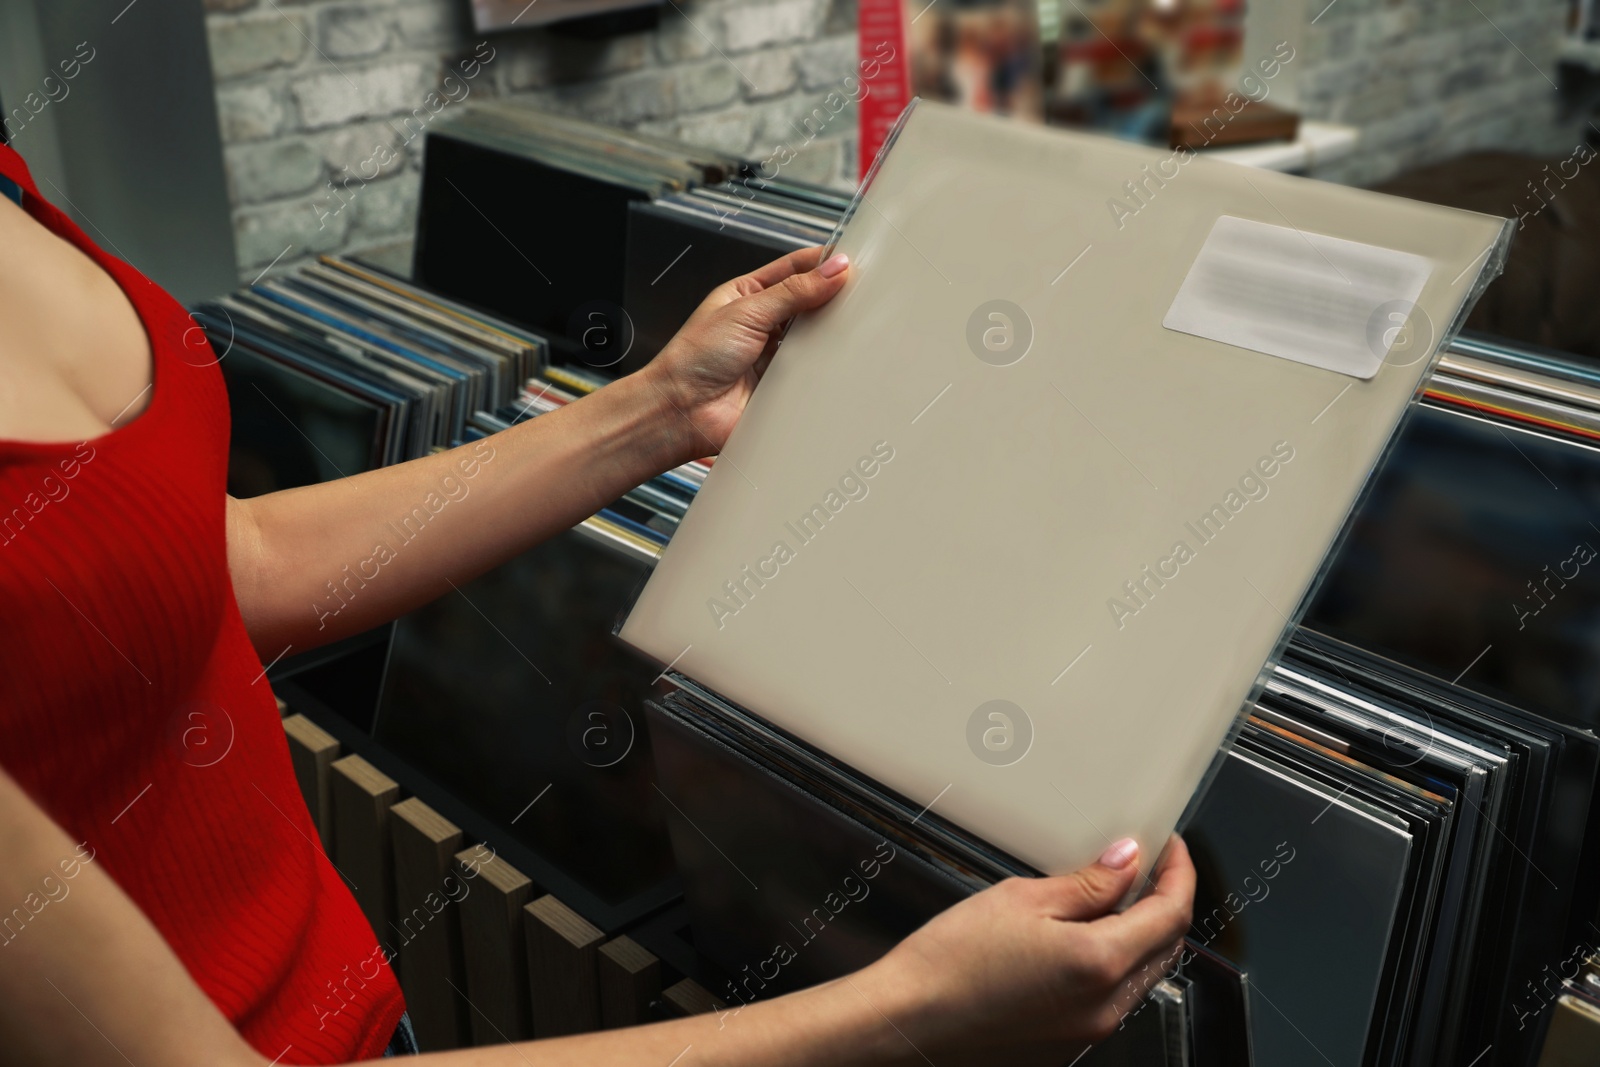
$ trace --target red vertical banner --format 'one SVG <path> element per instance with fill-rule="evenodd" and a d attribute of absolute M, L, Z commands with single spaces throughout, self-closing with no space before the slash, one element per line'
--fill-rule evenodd
<path fill-rule="evenodd" d="M 909 58 L 905 21 L 905 0 L 858 0 L 858 53 L 862 90 L 858 105 L 859 125 L 859 166 L 858 179 L 865 176 L 900 114 L 910 100 Z"/>

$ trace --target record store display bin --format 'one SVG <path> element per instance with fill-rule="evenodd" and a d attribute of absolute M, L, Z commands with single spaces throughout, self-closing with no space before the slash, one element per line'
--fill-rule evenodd
<path fill-rule="evenodd" d="M 1589 517 L 1600 496 L 1596 373 L 1553 356 L 1466 337 L 1450 349 L 1360 513 L 1327 581 L 1220 774 L 1184 829 L 1200 878 L 1185 967 L 1160 981 L 1151 1004 L 1083 1062 L 1300 1064 L 1537 1062 L 1547 1019 L 1588 1017 L 1590 984 L 1579 967 L 1596 950 L 1596 810 L 1600 693 L 1595 672 L 1600 596 L 1574 579 L 1596 541 Z M 724 993 L 735 998 L 834 977 L 870 960 L 949 900 L 953 886 L 979 886 L 1018 869 L 927 810 L 861 779 L 685 678 L 675 677 L 676 689 L 648 706 L 660 785 L 675 803 L 669 818 L 698 946 L 736 977 Z M 905 864 L 893 879 L 866 881 L 858 871 L 874 845 Z M 1535 629 L 1535 612 L 1555 612 L 1548 629 Z"/>
<path fill-rule="evenodd" d="M 1201 880 L 1182 967 L 1147 981 L 1148 997 L 1083 1065 L 1533 1065 L 1594 1040 L 1600 989 L 1583 962 L 1600 950 L 1600 584 L 1592 574 L 1600 530 L 1600 372 L 1559 355 L 1464 335 L 1444 355 L 1357 515 L 1310 611 L 1184 831 Z M 737 1005 L 845 973 L 873 959 L 939 909 L 1028 866 L 737 707 L 631 654 L 611 633 L 707 475 L 691 463 L 636 489 L 582 525 L 374 635 L 272 670 L 314 814 L 322 795 L 329 847 L 359 856 L 368 828 L 341 797 L 387 797 L 369 862 L 399 889 L 427 855 L 453 863 L 482 841 L 500 863 L 432 946 L 399 953 L 408 999 L 436 1021 L 425 1046 L 497 1040 L 427 970 L 460 977 L 506 1038 L 549 1034 L 560 1004 L 580 1029 Z M 462 442 L 492 449 L 494 432 L 569 402 L 643 361 L 710 286 L 786 250 L 821 242 L 847 205 L 837 195 L 791 183 L 751 192 L 744 161 L 492 105 L 430 135 L 416 259 L 332 259 L 195 310 L 220 348 L 236 413 L 231 489 L 245 494 L 342 475 Z M 531 216 L 485 198 L 537 195 L 547 178 L 574 207 L 568 218 L 613 228 L 557 287 L 536 287 L 525 233 L 488 234 L 452 187 L 498 218 Z M 700 247 L 672 267 L 670 291 L 650 283 L 685 246 Z M 398 903 L 362 900 L 376 928 Z M 571 956 L 573 971 L 541 971 L 537 961 Z M 747 205 L 726 227 L 730 196 Z M 538 938 L 568 948 L 537 954 Z"/>

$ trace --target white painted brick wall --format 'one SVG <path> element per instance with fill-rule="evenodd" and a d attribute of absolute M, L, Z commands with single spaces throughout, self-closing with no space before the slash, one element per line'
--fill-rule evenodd
<path fill-rule="evenodd" d="M 1558 115 L 1556 53 L 1569 4 L 1563 0 L 1337 0 L 1307 0 L 1307 26 L 1293 42 L 1300 112 L 1306 117 L 1361 126 L 1361 142 L 1352 157 L 1312 171 L 1316 177 L 1362 185 L 1374 184 L 1412 168 L 1488 148 L 1565 158 L 1585 133 L 1581 117 Z"/>
<path fill-rule="evenodd" d="M 799 135 L 774 132 L 773 115 L 808 112 L 854 66 L 854 0 L 679 0 L 663 6 L 659 30 L 591 41 L 541 29 L 486 36 L 471 31 L 468 0 L 206 0 L 208 29 L 242 280 L 253 280 L 269 262 L 282 271 L 319 252 L 360 248 L 408 235 L 414 228 L 422 137 L 406 135 L 430 121 L 429 94 L 443 91 L 445 75 L 458 72 L 449 94 L 459 101 L 504 96 L 602 121 L 645 129 L 763 158 L 782 140 L 798 144 Z M 803 151 L 787 173 L 848 188 L 854 176 L 854 114 L 846 113 Z M 474 79 L 459 80 L 458 64 L 486 40 L 495 53 Z M 393 151 L 375 159 L 380 144 Z"/>
<path fill-rule="evenodd" d="M 431 118 L 424 101 L 484 38 L 471 32 L 466 0 L 205 0 L 242 279 L 252 279 L 268 262 L 290 267 L 314 252 L 358 248 L 409 234 L 414 224 L 422 137 L 408 138 L 400 123 L 410 118 L 413 131 Z M 816 134 L 806 121 L 855 66 L 855 0 L 677 0 L 663 7 L 658 30 L 595 42 L 538 29 L 488 37 L 494 56 L 467 85 L 471 95 L 523 98 L 542 106 L 766 159 L 781 143 L 798 152 L 785 174 L 850 187 L 856 171 L 855 109 L 849 106 Z M 1559 118 L 1551 84 L 1567 0 L 1322 0 L 1305 0 L 1304 19 L 1292 42 L 1299 108 L 1306 117 L 1361 125 L 1363 140 L 1354 156 L 1314 172 L 1332 180 L 1369 185 L 1412 167 L 1488 146 L 1565 157 L 1583 134 L 1581 118 Z M 371 161 L 343 210 L 329 185 L 356 172 L 380 144 L 394 149 L 393 159 L 381 167 Z"/>

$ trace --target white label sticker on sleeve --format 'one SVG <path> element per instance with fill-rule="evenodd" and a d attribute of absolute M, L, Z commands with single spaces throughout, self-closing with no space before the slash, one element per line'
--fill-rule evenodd
<path fill-rule="evenodd" d="M 1390 352 L 1403 353 L 1408 364 L 1432 354 L 1433 334 L 1414 305 L 1433 268 L 1430 260 L 1418 255 L 1231 216 L 1219 216 L 1162 322 L 1166 328 L 1364 379 L 1372 378 Z"/>

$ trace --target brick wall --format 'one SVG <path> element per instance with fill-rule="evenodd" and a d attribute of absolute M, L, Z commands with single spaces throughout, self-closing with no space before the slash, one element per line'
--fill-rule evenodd
<path fill-rule="evenodd" d="M 242 281 L 253 280 L 269 263 L 286 268 L 317 253 L 368 246 L 411 234 L 419 189 L 421 128 L 460 102 L 489 97 L 514 97 L 602 121 L 680 137 L 691 142 L 764 158 L 780 141 L 800 149 L 785 175 L 848 186 L 855 173 L 853 111 L 848 110 L 808 146 L 788 123 L 815 108 L 855 67 L 855 0 L 679 0 L 663 5 L 659 30 L 594 41 L 540 29 L 485 36 L 472 33 L 466 0 L 311 0 L 207 0 L 207 25 Z"/>
<path fill-rule="evenodd" d="M 1359 126 L 1363 130 L 1358 151 L 1343 162 L 1314 170 L 1315 176 L 1355 184 L 1372 184 L 1418 165 L 1447 159 L 1478 148 L 1500 148 L 1545 156 L 1568 156 L 1586 131 L 1582 118 L 1558 116 L 1556 55 L 1570 0 L 1334 0 L 1307 0 L 1306 27 L 1294 42 L 1300 53 L 1295 61 L 1300 111 L 1307 116 Z"/>
<path fill-rule="evenodd" d="M 592 42 L 541 29 L 480 37 L 470 31 L 467 0 L 207 0 L 209 35 L 242 279 L 250 280 L 271 262 L 286 267 L 318 252 L 367 246 L 411 233 L 418 189 L 422 118 L 429 119 L 428 96 L 454 84 L 449 97 L 515 96 L 560 110 L 763 158 L 778 144 L 800 145 L 792 122 L 811 111 L 854 69 L 855 0 L 674 0 L 663 7 L 659 30 Z M 1304 115 L 1363 126 L 1362 146 L 1350 159 L 1315 170 L 1319 177 L 1367 185 L 1415 165 L 1487 145 L 1565 156 L 1581 134 L 1582 123 L 1558 119 L 1551 83 L 1567 0 L 1333 0 L 1308 0 L 1291 18 L 1295 88 Z M 856 172 L 854 110 L 847 110 L 785 170 L 788 175 L 849 186 Z M 333 188 L 344 175 L 379 176 L 340 198 Z M 459 77 L 463 60 L 492 55 L 469 81 Z"/>

